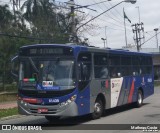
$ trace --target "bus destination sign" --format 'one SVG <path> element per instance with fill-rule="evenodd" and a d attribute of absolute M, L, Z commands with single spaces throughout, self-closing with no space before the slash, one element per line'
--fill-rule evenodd
<path fill-rule="evenodd" d="M 37 54 L 44 54 L 42 55 L 47 54 L 63 54 L 64 53 L 62 48 L 42 48 L 36 49 L 38 48 L 34 48 L 29 50 L 29 54 L 33 55 L 34 53 L 34 55 Z"/>
<path fill-rule="evenodd" d="M 40 56 L 55 55 L 68 55 L 72 56 L 73 54 L 73 50 L 72 48 L 62 47 L 64 48 L 60 47 L 36 47 L 32 48 L 24 48 L 20 49 L 20 53 L 18 53 L 22 56 Z"/>

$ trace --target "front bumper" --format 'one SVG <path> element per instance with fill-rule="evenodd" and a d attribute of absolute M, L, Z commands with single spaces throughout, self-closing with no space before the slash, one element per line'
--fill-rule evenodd
<path fill-rule="evenodd" d="M 75 102 L 71 102 L 70 104 L 63 107 L 61 107 L 58 105 L 39 105 L 31 104 L 23 102 L 20 101 L 22 100 L 18 100 L 18 108 L 19 114 L 26 115 L 30 115 L 45 116 L 55 116 L 66 117 L 70 117 L 77 116 L 78 114 L 78 108 L 76 103 Z M 44 109 L 42 108 L 48 109 L 48 112 L 43 112 L 39 113 L 38 110 L 39 109 Z"/>

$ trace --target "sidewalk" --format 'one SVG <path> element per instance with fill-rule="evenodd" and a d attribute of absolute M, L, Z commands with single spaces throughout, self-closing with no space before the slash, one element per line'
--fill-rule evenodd
<path fill-rule="evenodd" d="M 0 109 L 6 109 L 13 108 L 17 107 L 17 101 L 13 101 L 9 102 L 4 102 L 0 103 Z"/>

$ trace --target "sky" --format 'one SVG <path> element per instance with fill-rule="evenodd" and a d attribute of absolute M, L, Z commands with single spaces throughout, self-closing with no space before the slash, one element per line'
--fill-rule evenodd
<path fill-rule="evenodd" d="M 124 22 L 123 11 L 123 7 L 125 10 L 125 12 L 127 16 L 131 21 L 132 23 L 130 24 L 126 19 L 127 37 L 128 44 L 136 45 L 133 38 L 134 34 L 133 34 L 131 25 L 140 22 L 139 21 L 139 14 L 137 6 L 138 8 L 139 6 L 140 14 L 140 21 L 144 23 L 144 31 L 148 33 L 145 33 L 145 40 L 147 40 L 153 36 L 155 35 L 155 31 L 152 29 L 159 28 L 160 28 L 160 0 L 137 0 L 136 4 L 127 3 L 123 3 L 118 6 L 117 6 L 109 11 L 103 15 L 102 15 L 93 21 L 92 23 L 99 26 L 100 28 L 94 30 L 88 31 L 84 33 L 84 36 L 89 39 L 90 44 L 95 46 L 102 47 L 104 46 L 104 42 L 100 39 L 105 37 L 107 36 L 107 46 L 111 48 L 121 48 L 126 45 L 125 40 Z M 109 2 L 107 1 L 104 3 L 98 4 L 94 6 L 90 6 L 90 8 L 97 10 L 97 12 L 91 11 L 93 10 L 83 9 L 85 13 L 90 15 L 91 16 L 95 16 L 110 8 L 114 5 L 122 1 L 120 0 L 113 0 Z M 75 0 L 75 3 L 81 5 L 88 5 L 104 1 L 105 0 Z M 157 48 L 156 39 L 155 37 L 149 41 L 142 46 L 142 47 L 147 48 Z M 106 28 L 106 36 L 105 35 L 105 26 Z"/>
<path fill-rule="evenodd" d="M 145 40 L 147 40 L 156 34 L 155 33 L 154 29 L 158 27 L 160 32 L 160 0 L 137 0 L 136 4 L 127 3 L 123 2 L 123 3 L 117 6 L 106 13 L 102 15 L 93 21 L 91 23 L 98 27 L 99 28 L 94 28 L 90 30 L 83 32 L 84 37 L 89 39 L 89 44 L 95 46 L 100 47 L 104 47 L 104 41 L 100 39 L 103 38 L 107 38 L 107 46 L 111 48 L 121 48 L 126 45 L 125 40 L 124 20 L 123 13 L 123 7 L 125 11 L 125 12 L 127 16 L 131 21 L 131 23 L 126 19 L 127 36 L 127 40 L 128 44 L 135 45 L 135 42 L 133 38 L 134 34 L 133 34 L 131 25 L 139 22 L 139 15 L 137 6 L 138 8 L 139 6 L 140 14 L 140 22 L 144 22 Z M 89 15 L 90 18 L 98 15 L 104 11 L 110 8 L 114 5 L 122 1 L 123 0 L 111 0 L 109 3 L 107 0 L 103 3 L 88 7 L 96 10 L 96 12 L 88 9 L 82 9 L 85 13 Z M 84 5 L 88 5 L 101 2 L 105 0 L 74 0 L 76 4 L 84 6 Z M 157 48 L 156 39 L 155 37 L 149 41 L 142 46 L 142 48 Z M 0 0 L 0 4 L 5 3 L 3 2 L 7 2 L 10 0 Z M 68 2 L 68 0 L 55 0 L 58 2 Z M 159 40 L 159 47 L 160 45 L 160 39 Z M 160 34 L 157 36 L 160 38 Z"/>

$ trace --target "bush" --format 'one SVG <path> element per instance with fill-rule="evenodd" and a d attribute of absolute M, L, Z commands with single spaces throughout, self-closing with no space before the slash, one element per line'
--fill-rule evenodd
<path fill-rule="evenodd" d="M 17 84 L 13 83 L 11 84 L 9 84 L 5 85 L 5 89 L 4 90 L 1 84 L 0 87 L 0 91 L 3 92 L 1 91 L 13 92 L 17 92 L 18 88 L 17 89 Z"/>

